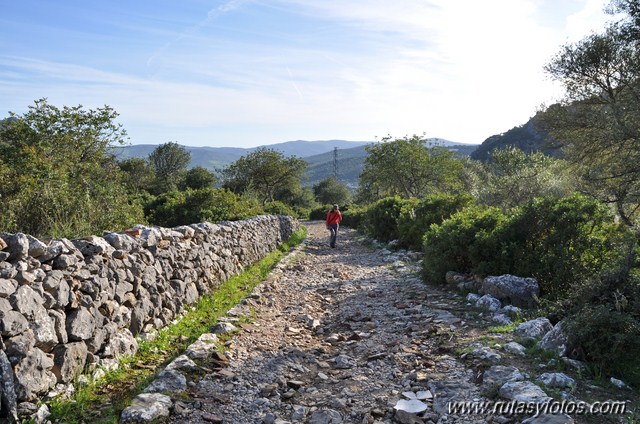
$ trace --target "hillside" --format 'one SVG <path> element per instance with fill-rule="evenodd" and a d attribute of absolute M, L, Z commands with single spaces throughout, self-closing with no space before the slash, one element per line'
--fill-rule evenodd
<path fill-rule="evenodd" d="M 304 159 L 310 164 L 307 172 L 308 180 L 304 184 L 311 186 L 334 174 L 334 148 L 338 147 L 337 158 L 338 179 L 352 188 L 357 187 L 359 176 L 362 170 L 367 153 L 365 147 L 373 142 L 335 140 L 313 141 L 298 140 L 251 148 L 215 147 L 202 147 L 184 146 L 187 151 L 191 153 L 191 162 L 189 167 L 202 166 L 211 170 L 220 170 L 241 157 L 261 147 L 267 147 L 281 152 L 286 156 L 296 156 Z M 115 148 L 115 153 L 118 158 L 125 159 L 134 157 L 145 158 L 158 146 L 155 145 L 133 145 Z M 438 138 L 429 138 L 430 143 L 441 145 L 446 147 L 462 156 L 468 156 L 479 146 L 453 142 Z"/>
<path fill-rule="evenodd" d="M 557 157 L 561 156 L 561 152 L 559 148 L 553 145 L 552 141 L 544 130 L 540 128 L 538 121 L 540 118 L 540 112 L 523 125 L 515 127 L 504 133 L 492 136 L 488 138 L 470 155 L 472 159 L 483 161 L 488 161 L 491 151 L 495 149 L 502 149 L 508 146 L 514 146 L 527 153 L 537 152 L 539 151 L 551 156 Z"/>
<path fill-rule="evenodd" d="M 260 147 L 267 147 L 281 152 L 286 156 L 297 156 L 302 158 L 327 152 L 333 151 L 334 147 L 341 149 L 346 149 L 365 145 L 370 143 L 365 142 L 338 140 L 310 141 L 298 140 L 251 148 L 217 147 L 205 147 L 183 146 L 191 155 L 191 162 L 189 167 L 202 166 L 211 170 L 219 170 Z M 120 147 L 115 149 L 116 156 L 121 159 L 125 159 L 134 157 L 141 158 L 146 158 L 158 146 L 145 144 Z"/>

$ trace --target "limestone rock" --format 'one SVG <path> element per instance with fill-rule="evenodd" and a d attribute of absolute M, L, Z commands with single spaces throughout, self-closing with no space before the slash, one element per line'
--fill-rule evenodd
<path fill-rule="evenodd" d="M 0 279 L 0 298 L 7 298 L 13 294 L 17 290 L 18 286 L 18 282 L 12 279 Z"/>
<path fill-rule="evenodd" d="M 220 322 L 212 326 L 211 331 L 212 333 L 217 334 L 230 334 L 235 332 L 239 329 L 232 324 L 228 322 Z"/>
<path fill-rule="evenodd" d="M 408 400 L 400 399 L 396 404 L 393 409 L 404 411 L 411 414 L 418 414 L 423 412 L 428 409 L 428 405 L 421 401 L 416 399 L 412 399 Z"/>
<path fill-rule="evenodd" d="M 489 294 L 502 301 L 519 307 L 532 308 L 536 306 L 538 302 L 538 297 L 540 292 L 539 285 L 536 279 L 532 278 L 523 278 L 507 274 L 499 276 L 490 276 L 484 279 L 482 283 L 482 289 L 485 294 Z"/>
<path fill-rule="evenodd" d="M 4 350 L 0 350 L 0 418 L 7 419 L 8 422 L 18 422 L 17 411 L 17 400 L 14 386 L 13 373 L 11 365 Z"/>
<path fill-rule="evenodd" d="M 71 311 L 67 314 L 66 328 L 69 339 L 73 341 L 79 341 L 91 339 L 95 330 L 95 318 L 86 308 L 82 307 Z"/>
<path fill-rule="evenodd" d="M 544 373 L 538 376 L 538 380 L 542 381 L 546 386 L 554 388 L 566 388 L 573 387 L 577 384 L 575 380 L 564 373 L 553 372 L 551 373 Z"/>
<path fill-rule="evenodd" d="M 526 355 L 526 348 L 522 345 L 516 342 L 508 342 L 503 346 L 504 350 L 515 355 L 522 356 L 520 357 L 525 357 Z"/>
<path fill-rule="evenodd" d="M 54 351 L 54 364 L 52 370 L 57 379 L 58 383 L 67 383 L 73 381 L 74 377 L 80 374 L 84 367 L 88 352 L 86 344 L 83 342 L 76 342 L 63 345 L 59 345 Z"/>
<path fill-rule="evenodd" d="M 183 374 L 176 370 L 170 369 L 172 370 L 165 370 L 159 373 L 156 377 L 144 390 L 146 392 L 180 393 L 186 390 L 187 384 L 186 378 Z"/>
<path fill-rule="evenodd" d="M 19 312 L 12 310 L 4 312 L 0 312 L 0 332 L 3 336 L 8 337 L 12 337 L 18 335 L 22 333 L 28 328 L 29 324 L 26 318 Z"/>
<path fill-rule="evenodd" d="M 23 285 L 18 288 L 10 297 L 10 302 L 15 310 L 21 313 L 27 318 L 33 318 L 36 312 L 43 308 L 44 300 L 40 295 L 29 286 Z"/>
<path fill-rule="evenodd" d="M 130 406 L 124 409 L 120 417 L 120 424 L 131 423 L 149 423 L 160 418 L 169 416 L 172 403 L 171 398 L 165 395 L 158 393 L 142 393 L 134 398 Z"/>
<path fill-rule="evenodd" d="M 3 249 L 9 253 L 8 261 L 18 260 L 22 260 L 28 256 L 29 248 L 29 241 L 26 235 L 22 233 L 11 234 L 7 233 L 2 233 L 0 236 L 3 240 L 7 246 Z"/>
<path fill-rule="evenodd" d="M 203 359 L 207 357 L 210 353 L 216 349 L 216 344 L 218 340 L 216 335 L 209 333 L 205 333 L 198 338 L 198 340 L 189 346 L 185 352 L 186 356 L 192 359 Z"/>
<path fill-rule="evenodd" d="M 342 424 L 343 420 L 342 416 L 338 411 L 331 409 L 321 409 L 314 412 L 313 413 L 307 422 L 309 424 Z"/>
<path fill-rule="evenodd" d="M 117 331 L 116 333 L 111 335 L 107 341 L 103 349 L 103 356 L 110 358 L 117 358 L 124 355 L 131 355 L 137 352 L 138 348 L 138 344 L 134 336 L 128 329 L 124 328 Z"/>
<path fill-rule="evenodd" d="M 28 255 L 34 258 L 38 258 L 45 254 L 47 248 L 46 244 L 34 237 L 27 234 L 28 246 Z"/>
<path fill-rule="evenodd" d="M 561 356 L 565 355 L 568 343 L 568 336 L 563 328 L 564 322 L 560 321 L 548 332 L 542 338 L 539 343 L 539 347 L 545 350 L 554 352 Z"/>
<path fill-rule="evenodd" d="M 542 402 L 551 398 L 539 387 L 533 383 L 528 381 L 516 381 L 514 382 L 507 382 L 499 389 L 499 395 L 503 398 L 523 402 Z"/>
<path fill-rule="evenodd" d="M 14 368 L 15 385 L 15 389 L 18 400 L 33 400 L 37 398 L 37 394 L 45 392 L 54 387 L 57 381 L 55 375 L 50 371 L 53 366 L 53 360 L 47 356 L 44 352 L 34 346 L 27 354 Z"/>
<path fill-rule="evenodd" d="M 501 387 L 507 382 L 522 381 L 527 377 L 516 368 L 511 366 L 495 365 L 484 371 L 483 377 L 483 386 L 485 390 L 496 386 Z"/>
<path fill-rule="evenodd" d="M 528 321 L 519 324 L 515 331 L 515 334 L 523 338 L 528 339 L 539 339 L 549 332 L 553 327 L 548 319 L 543 317 Z"/>
<path fill-rule="evenodd" d="M 494 312 L 499 310 L 502 306 L 501 301 L 491 295 L 487 294 L 478 299 L 476 302 L 476 306 Z"/>

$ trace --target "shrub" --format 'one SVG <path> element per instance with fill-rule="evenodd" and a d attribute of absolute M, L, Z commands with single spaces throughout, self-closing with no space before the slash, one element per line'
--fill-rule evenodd
<path fill-rule="evenodd" d="M 398 221 L 402 208 L 409 202 L 415 204 L 416 199 L 403 199 L 397 196 L 382 199 L 371 205 L 367 210 L 365 217 L 365 222 L 364 229 L 369 235 L 376 239 L 385 242 L 399 239 Z"/>
<path fill-rule="evenodd" d="M 407 202 L 402 208 L 398 222 L 399 236 L 399 240 L 403 246 L 415 250 L 421 250 L 424 234 L 432 224 L 439 224 L 454 213 L 464 208 L 473 202 L 473 197 L 469 195 L 455 195 L 439 193 L 428 196 L 417 203 Z"/>
<path fill-rule="evenodd" d="M 423 250 L 425 254 L 423 261 L 423 276 L 427 282 L 443 283 L 447 271 L 453 270 L 461 272 L 473 272 L 480 268 L 502 269 L 500 262 L 501 254 L 494 235 L 507 221 L 507 216 L 499 209 L 472 205 L 454 214 L 439 225 L 433 224 L 425 234 L 423 244 Z"/>
<path fill-rule="evenodd" d="M 298 216 L 297 212 L 291 207 L 282 202 L 278 201 L 272 201 L 265 204 L 264 208 L 264 212 L 268 214 L 279 215 L 286 215 L 294 217 Z"/>
<path fill-rule="evenodd" d="M 563 199 L 547 198 L 536 198 L 523 207 L 516 209 L 503 233 L 499 235 L 499 242 L 508 259 L 510 272 L 520 275 L 536 277 L 540 283 L 542 296 L 552 299 L 561 298 L 574 289 L 575 285 L 605 269 L 609 269 L 619 263 L 621 248 L 629 236 L 626 228 L 616 225 L 612 215 L 605 205 L 590 197 L 577 194 Z"/>
<path fill-rule="evenodd" d="M 327 216 L 328 211 L 334 206 L 330 205 L 324 205 L 319 207 L 318 207 L 311 210 L 309 214 L 309 219 L 312 220 L 325 220 Z"/>
<path fill-rule="evenodd" d="M 469 207 L 445 220 L 441 225 L 432 225 L 424 239 L 425 261 L 425 277 L 431 280 L 442 281 L 446 271 L 472 272 L 481 275 L 508 273 L 538 278 L 541 288 L 541 295 L 549 299 L 559 299 L 565 296 L 581 281 L 617 264 L 620 258 L 620 250 L 630 235 L 626 229 L 615 224 L 613 218 L 605 206 L 592 198 L 580 194 L 562 199 L 546 198 L 535 199 L 523 207 L 512 209 L 510 216 L 500 213 L 495 209 Z"/>
<path fill-rule="evenodd" d="M 154 225 L 170 227 L 181 225 L 186 225 L 204 221 L 215 222 L 226 220 L 238 220 L 255 216 L 263 212 L 258 201 L 251 198 L 239 197 L 227 189 L 217 189 L 207 188 L 205 189 L 167 192 L 157 197 L 145 206 L 145 213 L 149 222 Z"/>
<path fill-rule="evenodd" d="M 354 205 L 350 205 L 347 209 L 342 212 L 343 220 L 341 224 L 350 228 L 359 230 L 363 228 L 364 223 L 367 210 L 367 207 Z"/>

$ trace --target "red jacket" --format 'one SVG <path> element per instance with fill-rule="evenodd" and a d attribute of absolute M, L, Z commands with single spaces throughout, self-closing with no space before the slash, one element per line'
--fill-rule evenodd
<path fill-rule="evenodd" d="M 326 225 L 335 225 L 340 223 L 342 219 L 342 216 L 339 210 L 332 210 L 328 213 L 326 221 Z"/>

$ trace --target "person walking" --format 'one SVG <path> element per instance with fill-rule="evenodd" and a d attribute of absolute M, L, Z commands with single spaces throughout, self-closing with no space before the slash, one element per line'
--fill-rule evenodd
<path fill-rule="evenodd" d="M 328 212 L 326 220 L 326 225 L 327 229 L 331 232 L 330 243 L 330 248 L 335 248 L 336 246 L 337 235 L 340 221 L 341 223 L 342 217 L 337 204 Z"/>

